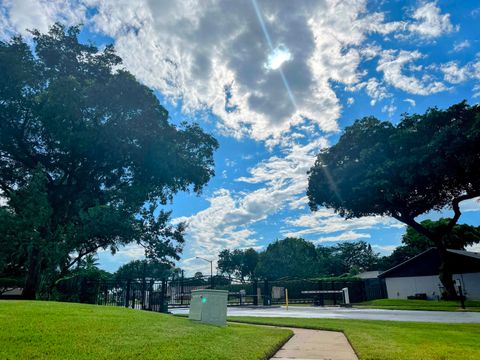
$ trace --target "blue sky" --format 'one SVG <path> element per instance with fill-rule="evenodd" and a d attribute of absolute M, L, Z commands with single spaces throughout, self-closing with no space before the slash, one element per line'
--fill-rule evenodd
<path fill-rule="evenodd" d="M 0 37 L 5 38 L 29 28 L 37 28 L 44 31 L 56 20 L 68 25 L 83 23 L 82 40 L 95 42 L 98 46 L 113 42 L 127 69 L 154 90 L 163 105 L 169 110 L 172 122 L 195 121 L 219 140 L 220 147 L 215 156 L 217 173 L 200 196 L 179 193 L 166 208 L 172 210 L 172 222 L 185 221 L 189 223 L 186 246 L 179 265 L 191 272 L 198 270 L 208 272 L 208 264 L 194 258 L 200 256 L 214 259 L 221 249 L 251 247 L 261 249 L 274 240 L 289 236 L 300 236 L 326 246 L 342 241 L 366 240 L 381 254 L 387 254 L 400 244 L 404 226 L 389 218 L 371 217 L 346 221 L 326 209 L 311 214 L 305 199 L 306 175 L 320 149 L 335 143 L 344 128 L 363 116 L 371 115 L 397 123 L 402 113 L 421 113 L 431 106 L 445 107 L 465 99 L 476 104 L 480 98 L 480 5 L 475 1 L 266 1 L 150 1 L 76 0 L 72 1 L 10 0 L 2 3 L 0 10 Z M 122 263 L 142 256 L 142 248 L 127 246 L 114 256 L 105 251 L 99 254 L 101 266 L 113 272 Z M 478 200 L 464 204 L 463 222 L 480 225 Z M 439 218 L 442 213 L 432 213 L 424 217 Z"/>

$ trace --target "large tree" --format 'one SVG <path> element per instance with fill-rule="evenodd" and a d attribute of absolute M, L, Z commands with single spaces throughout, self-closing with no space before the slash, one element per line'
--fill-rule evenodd
<path fill-rule="evenodd" d="M 220 252 L 217 267 L 221 274 L 225 274 L 229 276 L 229 278 L 233 275 L 240 279 L 243 283 L 246 277 L 252 279 L 255 274 L 255 270 L 258 262 L 259 254 L 252 247 L 247 249 L 235 249 L 232 251 L 225 249 Z"/>
<path fill-rule="evenodd" d="M 1 229 L 8 223 L 10 232 L 1 234 L 1 241 L 10 245 L 0 249 L 3 275 L 11 268 L 25 275 L 24 296 L 34 298 L 42 276 L 56 278 L 73 266 L 84 257 L 102 248 L 115 251 L 119 245 L 135 242 L 144 246 L 147 257 L 177 259 L 183 243 L 184 224 L 169 226 L 169 213 L 157 210 L 159 206 L 171 200 L 175 192 L 191 190 L 198 193 L 214 174 L 213 152 L 218 146 L 217 141 L 194 124 L 171 125 L 168 121 L 168 113 L 151 90 L 137 81 L 134 76 L 123 68 L 121 60 L 110 45 L 101 50 L 90 44 L 79 43 L 79 27 L 67 28 L 55 24 L 46 35 L 33 30 L 33 47 L 19 36 L 0 43 L 0 196 L 8 203 L 0 212 Z"/>
<path fill-rule="evenodd" d="M 318 273 L 317 253 L 314 244 L 303 239 L 299 238 L 286 238 L 269 244 L 266 250 L 260 254 L 259 260 L 256 271 L 257 275 L 261 277 L 273 280 L 288 277 L 310 278 L 316 276 Z"/>
<path fill-rule="evenodd" d="M 461 217 L 460 202 L 480 196 L 480 107 L 461 102 L 445 110 L 431 108 L 424 114 L 404 115 L 397 125 L 371 117 L 364 118 L 347 127 L 336 145 L 321 151 L 309 173 L 308 196 L 311 209 L 315 210 L 320 206 L 331 208 L 346 219 L 373 215 L 390 216 L 408 225 L 432 241 L 438 249 L 442 260 L 439 271 L 446 297 L 456 297 L 452 276 L 451 265 L 447 256 L 448 237 Z M 453 210 L 453 216 L 449 221 L 434 229 L 429 229 L 416 220 L 418 216 L 433 210 L 441 210 L 446 208 Z"/>
<path fill-rule="evenodd" d="M 157 279 L 165 279 L 169 277 L 173 274 L 173 268 L 171 264 L 162 262 L 156 260 L 150 259 L 145 259 L 143 260 L 134 260 L 121 266 L 115 273 L 114 275 L 117 280 L 135 280 L 148 278 Z"/>
<path fill-rule="evenodd" d="M 354 275 L 356 273 L 369 270 L 372 270 L 376 268 L 380 259 L 378 253 L 373 252 L 371 245 L 362 240 L 357 242 L 343 242 L 336 245 L 332 248 L 333 251 L 331 255 L 332 259 L 339 265 L 338 271 L 339 275 L 346 274 Z"/>

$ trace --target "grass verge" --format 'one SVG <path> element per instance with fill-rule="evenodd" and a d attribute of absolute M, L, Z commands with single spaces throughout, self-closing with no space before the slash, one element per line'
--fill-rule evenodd
<path fill-rule="evenodd" d="M 269 358 L 292 334 L 289 330 L 265 328 L 232 324 L 222 327 L 202 324 L 186 319 L 158 313 L 113 307 L 66 303 L 26 301 L 0 301 L 0 359 L 187 359 L 260 359 Z"/>
<path fill-rule="evenodd" d="M 414 300 L 392 299 L 377 299 L 379 300 L 374 300 L 353 304 L 354 307 L 359 308 L 373 308 L 380 309 L 403 310 L 416 310 L 447 311 L 465 311 L 480 312 L 480 301 L 465 301 L 466 309 L 464 310 L 460 307 L 459 301 L 425 300 Z"/>
<path fill-rule="evenodd" d="M 243 317 L 229 317 L 229 321 L 257 324 L 294 327 L 338 331 L 344 332 L 360 359 L 365 360 L 447 360 L 469 360 L 480 359 L 480 324 L 446 324 L 388 321 L 328 319 L 273 318 Z"/>

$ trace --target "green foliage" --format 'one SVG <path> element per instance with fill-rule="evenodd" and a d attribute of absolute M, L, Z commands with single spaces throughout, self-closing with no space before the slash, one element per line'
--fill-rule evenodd
<path fill-rule="evenodd" d="M 95 267 L 93 268 L 79 268 L 69 272 L 68 274 L 55 282 L 54 287 L 50 294 L 45 294 L 44 296 L 52 300 L 85 303 L 96 304 L 98 299 L 97 298 L 101 288 L 100 287 L 102 282 L 112 279 L 112 274 Z"/>
<path fill-rule="evenodd" d="M 469 106 L 465 101 L 444 110 L 431 108 L 425 114 L 404 115 L 398 125 L 371 117 L 364 118 L 347 127 L 336 145 L 321 151 L 310 171 L 307 193 L 311 209 L 315 210 L 320 206 L 334 209 L 337 213 L 346 218 L 377 215 L 390 216 L 410 226 L 433 242 L 440 251 L 442 262 L 440 276 L 447 298 L 455 295 L 451 273 L 451 266 L 446 259 L 446 249 L 449 244 L 449 236 L 461 215 L 459 202 L 480 196 L 480 105 Z M 451 220 L 431 230 L 417 222 L 414 218 L 433 210 L 439 210 L 450 207 L 455 212 Z"/>
<path fill-rule="evenodd" d="M 452 249 L 464 250 L 466 246 L 469 246 L 474 244 L 480 242 L 480 227 L 471 226 L 466 224 L 457 224 L 444 236 L 444 243 L 447 248 Z M 416 248 L 423 251 L 435 246 L 434 242 L 411 227 L 407 227 L 406 233 L 402 236 L 402 243 L 410 247 Z M 443 231 L 448 225 L 451 219 L 446 218 L 442 218 L 436 221 L 428 220 L 428 219 L 421 222 L 422 226 L 434 233 L 442 233 Z"/>
<path fill-rule="evenodd" d="M 148 259 L 142 260 L 134 260 L 128 263 L 123 265 L 116 271 L 114 275 L 117 280 L 129 280 L 149 278 L 158 279 L 165 279 L 171 276 L 173 272 L 173 268 L 171 264 Z"/>
<path fill-rule="evenodd" d="M 258 276 L 274 280 L 286 277 L 293 277 L 306 278 L 314 276 L 317 272 L 317 254 L 313 243 L 297 238 L 285 238 L 285 239 L 271 243 L 264 252 L 260 254 L 256 272 Z"/>
<path fill-rule="evenodd" d="M 380 265 L 380 258 L 378 253 L 374 253 L 370 245 L 364 241 L 343 243 L 332 246 L 320 246 L 316 248 L 312 242 L 297 238 L 288 238 L 271 243 L 265 251 L 258 253 L 252 248 L 244 250 L 223 250 L 219 253 L 218 268 L 221 273 L 230 276 L 234 276 L 242 280 L 246 277 L 251 278 L 265 278 L 271 280 L 287 278 L 319 279 L 323 276 L 333 281 L 332 277 L 342 276 L 341 280 L 347 280 L 346 276 L 353 276 L 362 271 L 377 269 Z"/>
<path fill-rule="evenodd" d="M 57 23 L 46 35 L 33 30 L 33 50 L 20 36 L 0 43 L 0 191 L 9 204 L 0 210 L 0 229 L 5 230 L 0 236 L 0 277 L 19 272 L 26 277 L 25 296 L 33 298 L 41 280 L 50 283 L 60 277 L 85 256 L 107 247 L 114 253 L 120 245 L 135 242 L 145 246 L 147 257 L 165 260 L 178 259 L 184 240 L 185 224 L 170 225 L 168 212 L 158 211 L 158 207 L 172 199 L 175 192 L 192 190 L 198 194 L 214 173 L 213 151 L 218 147 L 217 141 L 194 124 L 171 125 L 168 121 L 168 113 L 160 104 L 154 93 L 123 68 L 121 59 L 110 45 L 101 50 L 90 44 L 83 44 L 78 41 L 79 27 L 66 29 Z"/>
<path fill-rule="evenodd" d="M 335 209 L 339 214 L 348 218 L 372 215 L 386 215 L 401 219 L 410 219 L 432 210 L 439 210 L 447 206 L 452 206 L 452 202 L 461 195 L 468 194 L 470 198 L 478 196 L 480 189 L 480 149 L 477 145 L 480 141 L 480 106 L 469 106 L 464 102 L 453 106 L 446 110 L 430 109 L 423 115 L 405 115 L 397 126 L 388 122 L 369 117 L 358 120 L 351 126 L 347 127 L 337 144 L 321 152 L 309 174 L 309 183 L 307 192 L 312 210 L 322 206 Z"/>
<path fill-rule="evenodd" d="M 362 240 L 357 242 L 343 242 L 331 247 L 330 261 L 331 261 L 330 267 L 333 267 L 334 273 L 335 275 L 348 274 L 354 275 L 360 272 L 376 268 L 379 260 L 379 254 L 373 252 L 371 245 Z M 325 262 L 328 264 L 328 257 Z"/>
<path fill-rule="evenodd" d="M 413 257 L 430 248 L 435 246 L 434 242 L 411 227 L 407 227 L 406 233 L 402 236 L 402 246 L 397 247 L 389 256 L 384 257 L 381 261 L 380 267 L 385 270 L 393 267 Z M 445 237 L 445 246 L 450 249 L 455 249 L 464 250 L 465 247 L 480 242 L 480 227 L 476 227 L 464 224 L 456 224 L 452 229 Z M 450 219 L 442 218 L 436 221 L 428 220 L 421 221 L 421 225 L 430 231 L 435 232 L 441 232 L 442 227 L 448 226 Z"/>
<path fill-rule="evenodd" d="M 222 250 L 219 254 L 218 264 L 218 268 L 221 274 L 225 274 L 231 278 L 232 275 L 244 281 L 245 278 L 253 278 L 255 275 L 255 271 L 258 263 L 259 255 L 253 248 L 243 250 L 237 249 L 231 251 L 227 249 Z"/>
<path fill-rule="evenodd" d="M 13 301 L 0 301 L 0 315 L 2 322 L 0 329 L 1 342 L 0 359 L 56 359 L 60 360 L 83 359 L 170 359 L 187 360 L 196 359 L 203 360 L 218 359 L 253 360 L 270 358 L 278 347 L 291 336 L 291 331 L 284 329 L 275 329 L 233 324 L 223 327 L 207 325 L 184 318 L 153 312 L 127 309 L 120 307 L 51 302 Z"/>
<path fill-rule="evenodd" d="M 419 310 L 442 311 L 458 311 L 465 312 L 463 311 L 480 312 L 480 301 L 470 300 L 465 301 L 466 309 L 462 309 L 459 301 L 426 300 L 415 300 L 393 299 L 377 299 L 354 304 L 355 307 L 368 308 L 373 308 L 397 310 Z"/>

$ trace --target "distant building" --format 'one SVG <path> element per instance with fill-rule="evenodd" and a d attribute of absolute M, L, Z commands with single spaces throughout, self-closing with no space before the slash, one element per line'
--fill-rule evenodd
<path fill-rule="evenodd" d="M 387 294 L 389 299 L 406 299 L 417 294 L 423 294 L 428 299 L 440 299 L 442 292 L 442 285 L 439 279 L 440 256 L 435 248 L 431 248 L 412 258 L 380 274 L 378 277 L 386 281 Z M 480 300 L 480 253 L 459 250 L 447 249 L 449 260 L 453 265 L 453 277 L 457 290 L 460 285 L 464 294 L 468 299 L 475 299 Z"/>

